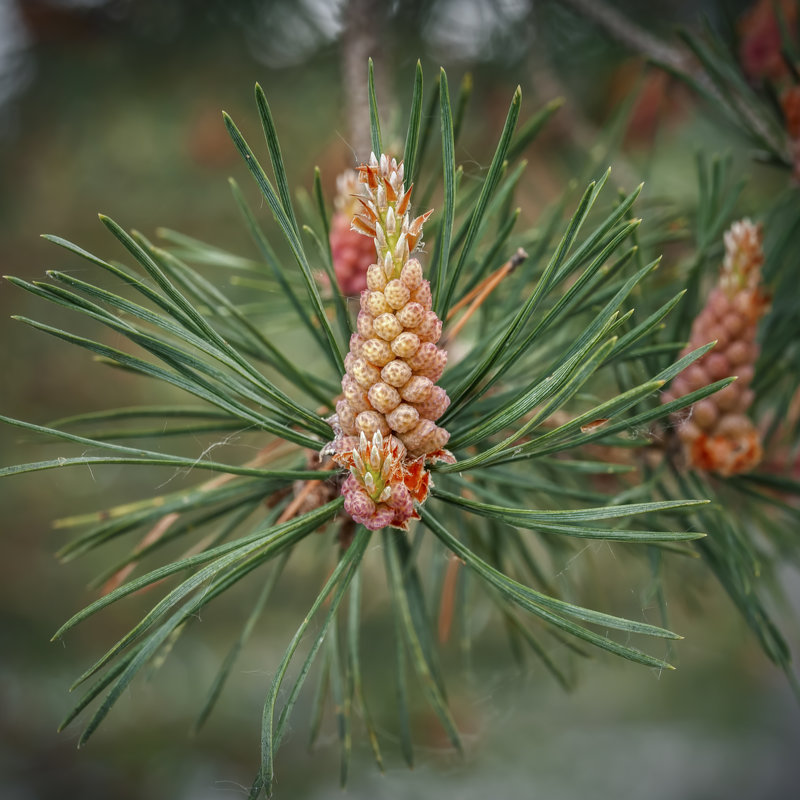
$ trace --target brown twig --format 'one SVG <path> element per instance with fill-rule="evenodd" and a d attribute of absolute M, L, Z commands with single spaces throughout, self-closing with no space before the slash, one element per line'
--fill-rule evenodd
<path fill-rule="evenodd" d="M 294 516 L 305 500 L 314 488 L 322 482 L 321 478 L 316 480 L 307 481 L 302 489 L 284 510 L 278 519 L 276 524 L 280 524 L 289 520 Z M 331 470 L 334 466 L 334 462 L 329 459 L 320 469 L 324 471 Z"/>
<path fill-rule="evenodd" d="M 455 603 L 455 594 L 459 569 L 462 562 L 457 556 L 451 554 L 446 570 L 442 587 L 442 591 L 438 621 L 438 635 L 440 643 L 446 643 L 450 634 Z"/>
<path fill-rule="evenodd" d="M 438 620 L 438 631 L 439 641 L 443 644 L 448 640 L 452 624 L 458 573 L 461 565 L 465 563 L 462 559 L 451 553 L 443 581 Z M 471 490 L 465 488 L 462 495 L 467 499 L 476 499 Z"/>
<path fill-rule="evenodd" d="M 601 0 L 563 0 L 564 5 L 568 6 L 585 18 L 590 20 L 600 27 L 612 38 L 626 47 L 645 56 L 652 61 L 663 64 L 679 72 L 688 72 L 691 67 L 691 59 L 688 53 L 661 40 L 632 21 L 616 9 Z"/>
<path fill-rule="evenodd" d="M 455 306 L 447 316 L 448 321 L 453 314 L 471 300 L 471 303 L 464 314 L 453 326 L 448 329 L 445 341 L 453 340 L 472 316 L 489 296 L 511 272 L 523 262 L 528 254 L 520 247 L 512 258 L 499 268 L 473 290 Z"/>
<path fill-rule="evenodd" d="M 703 89 L 720 102 L 729 102 L 746 118 L 753 129 L 791 164 L 791 159 L 787 154 L 787 143 L 774 138 L 773 134 L 753 108 L 736 93 L 725 99 L 704 70 L 700 69 L 689 52 L 663 41 L 635 23 L 602 0 L 563 0 L 564 4 L 569 6 L 576 12 L 595 23 L 613 39 L 634 52 L 642 55 L 657 66 L 662 66 L 675 73 L 693 78 Z"/>
<path fill-rule="evenodd" d="M 453 318 L 460 309 L 468 305 L 494 278 L 497 272 L 504 270 L 506 265 L 503 265 L 495 272 L 488 276 L 462 298 L 448 311 L 446 319 L 448 321 Z"/>

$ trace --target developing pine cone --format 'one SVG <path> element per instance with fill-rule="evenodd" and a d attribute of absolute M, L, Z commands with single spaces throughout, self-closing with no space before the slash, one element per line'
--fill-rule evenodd
<path fill-rule="evenodd" d="M 337 195 L 334 202 L 336 210 L 332 217 L 330 241 L 334 270 L 341 292 L 347 296 L 357 295 L 367 287 L 366 275 L 367 269 L 374 259 L 374 247 L 371 241 L 352 228 L 351 223 L 360 206 L 357 198 L 363 194 L 356 171 L 348 170 L 337 177 Z"/>
<path fill-rule="evenodd" d="M 453 459 L 444 449 L 450 434 L 436 423 L 450 404 L 446 391 L 436 384 L 446 366 L 447 352 L 437 347 L 443 325 L 432 309 L 430 283 L 424 279 L 420 261 L 409 256 L 421 242 L 423 224 L 432 211 L 411 220 L 409 209 L 411 188 L 405 190 L 402 165 L 382 154 L 379 162 L 373 153 L 369 164 L 359 167 L 359 180 L 364 187 L 359 212 L 353 219 L 352 228 L 373 241 L 377 258 L 367 271 L 367 288 L 361 294 L 361 308 L 345 362 L 346 373 L 342 380 L 343 398 L 337 402 L 333 424 L 338 436 L 332 447 L 340 464 L 354 466 L 344 459 L 353 448 L 354 437 L 364 436 L 370 447 L 388 447 L 406 471 L 417 469 L 410 464 L 416 460 L 421 470 L 426 459 Z M 352 516 L 405 528 L 403 514 L 411 514 L 413 506 L 403 506 L 402 514 L 390 517 L 388 509 L 376 518 L 354 506 L 349 493 L 356 490 L 352 482 L 346 482 L 343 490 Z M 363 484 L 372 503 L 381 502 L 380 496 Z M 402 484 L 400 472 L 388 484 Z"/>
<path fill-rule="evenodd" d="M 756 0 L 739 20 L 740 47 L 739 56 L 745 73 L 753 80 L 769 79 L 779 80 L 789 71 L 782 51 L 781 32 L 775 8 L 778 4 L 789 31 L 796 26 L 797 8 L 795 0 Z"/>
<path fill-rule="evenodd" d="M 333 458 L 341 465 L 349 468 L 350 473 L 343 484 L 342 493 L 345 498 L 344 508 L 354 520 L 371 530 L 391 526 L 407 530 L 409 521 L 420 518 L 414 507 L 414 501 L 423 502 L 427 497 L 430 479 L 421 459 L 407 460 L 405 449 L 401 442 L 393 436 L 383 437 L 380 432 L 375 432 L 369 441 L 362 431 L 359 438 L 343 442 L 344 448 Z"/>
<path fill-rule="evenodd" d="M 693 468 L 728 476 L 750 470 L 761 461 L 762 449 L 758 432 L 746 413 L 755 396 L 750 386 L 759 349 L 755 341 L 758 322 L 767 309 L 768 301 L 760 286 L 761 268 L 764 260 L 761 228 L 747 219 L 735 222 L 725 234 L 725 256 L 718 283 L 709 296 L 705 306 L 693 323 L 689 344 L 681 356 L 715 339 L 716 346 L 677 376 L 662 400 L 668 402 L 734 374 L 738 379 L 720 391 L 694 404 L 688 419 L 676 421 L 678 435 L 682 442 L 688 465 Z"/>

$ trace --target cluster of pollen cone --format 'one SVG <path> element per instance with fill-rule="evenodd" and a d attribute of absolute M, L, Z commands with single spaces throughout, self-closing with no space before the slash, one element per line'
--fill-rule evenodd
<path fill-rule="evenodd" d="M 679 375 L 662 398 L 666 403 L 726 377 L 737 376 L 737 380 L 718 392 L 694 404 L 688 419 L 679 420 L 677 432 L 682 443 L 688 466 L 726 476 L 748 471 L 758 464 L 762 456 L 760 437 L 753 423 L 746 413 L 755 397 L 750 387 L 759 350 L 755 341 L 758 322 L 768 308 L 768 300 L 760 287 L 761 269 L 764 260 L 761 229 L 746 218 L 733 224 L 724 236 L 725 256 L 718 283 L 710 294 L 705 306 L 693 323 L 689 344 L 681 356 L 715 339 L 716 346 Z"/>
<path fill-rule="evenodd" d="M 409 204 L 411 190 L 404 187 L 403 164 L 382 154 L 379 161 L 373 153 L 369 163 L 358 168 L 361 191 L 356 197 L 360 207 L 352 220 L 352 229 L 373 240 L 376 256 L 366 273 L 367 288 L 362 292 L 356 332 L 352 335 L 342 383 L 342 396 L 331 421 L 337 436 L 331 447 L 334 460 L 351 471 L 342 488 L 347 512 L 358 522 L 373 530 L 389 525 L 405 529 L 409 520 L 418 518 L 413 501 L 422 502 L 427 496 L 429 477 L 424 465 L 427 460 L 453 460 L 444 448 L 450 436 L 446 430 L 436 424 L 450 403 L 446 390 L 436 385 L 445 367 L 448 353 L 437 346 L 443 324 L 432 308 L 430 284 L 423 278 L 422 265 L 411 255 L 421 241 L 423 224 L 431 212 L 411 219 Z"/>

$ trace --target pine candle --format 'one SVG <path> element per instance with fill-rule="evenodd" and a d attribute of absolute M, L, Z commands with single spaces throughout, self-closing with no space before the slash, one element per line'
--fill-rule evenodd
<path fill-rule="evenodd" d="M 342 383 L 342 396 L 331 421 L 337 436 L 331 447 L 336 461 L 352 472 L 344 485 L 345 507 L 355 520 L 375 529 L 389 525 L 405 528 L 408 520 L 417 517 L 412 500 L 425 501 L 429 479 L 423 463 L 435 459 L 453 460 L 445 448 L 450 434 L 436 423 L 450 403 L 446 390 L 436 385 L 447 362 L 447 352 L 437 346 L 443 324 L 432 308 L 431 290 L 418 260 L 410 256 L 421 242 L 423 225 L 431 210 L 411 220 L 409 201 L 412 189 L 405 190 L 403 164 L 382 154 L 379 161 L 373 153 L 369 164 L 358 168 L 364 195 L 356 195 L 361 207 L 352 222 L 352 229 L 374 240 L 377 261 L 367 269 L 367 288 L 362 292 L 356 332 L 352 335 Z"/>

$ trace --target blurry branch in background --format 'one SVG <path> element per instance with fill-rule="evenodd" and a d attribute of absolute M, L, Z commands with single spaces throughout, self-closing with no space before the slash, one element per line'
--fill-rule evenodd
<path fill-rule="evenodd" d="M 579 103 L 571 100 L 571 93 L 569 88 L 552 67 L 544 48 L 532 48 L 530 69 L 533 83 L 540 98 L 564 98 L 566 101 L 551 122 L 551 130 L 564 141 L 571 142 L 576 149 L 589 155 L 593 169 L 612 156 L 615 180 L 621 185 L 634 186 L 639 182 L 638 173 L 625 156 L 621 148 L 604 146 L 602 142 L 602 132 L 582 111 Z"/>
<path fill-rule="evenodd" d="M 348 129 L 348 143 L 354 152 L 356 162 L 367 161 L 371 150 L 370 131 L 369 95 L 364 65 L 371 57 L 375 65 L 376 92 L 385 109 L 388 99 L 383 80 L 385 71 L 382 67 L 383 58 L 380 37 L 381 4 L 371 0 L 347 0 L 344 11 L 344 29 L 342 43 L 342 68 Z"/>
<path fill-rule="evenodd" d="M 584 18 L 593 22 L 614 40 L 645 57 L 651 62 L 684 81 L 712 103 L 719 103 L 731 109 L 745 120 L 746 126 L 768 145 L 768 149 L 779 155 L 779 160 L 791 162 L 786 152 L 786 143 L 775 136 L 747 95 L 747 89 L 731 93 L 709 74 L 709 67 L 706 55 L 698 45 L 698 40 L 683 33 L 688 48 L 679 48 L 664 42 L 626 17 L 614 8 L 601 0 L 564 0 L 564 4 Z"/>
<path fill-rule="evenodd" d="M 0 110 L 5 112 L 0 117 L 0 137 L 10 133 L 14 115 L 8 113 L 8 108 L 14 99 L 20 96 L 33 77 L 33 68 L 29 52 L 31 39 L 19 9 L 12 3 L 0 2 Z"/>
<path fill-rule="evenodd" d="M 686 52 L 662 41 L 646 30 L 642 28 L 611 6 L 601 0 L 563 0 L 563 5 L 570 7 L 581 16 L 599 26 L 614 40 L 653 61 L 669 67 L 674 70 L 684 72 L 691 69 L 691 59 Z"/>

